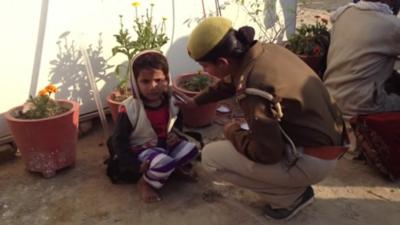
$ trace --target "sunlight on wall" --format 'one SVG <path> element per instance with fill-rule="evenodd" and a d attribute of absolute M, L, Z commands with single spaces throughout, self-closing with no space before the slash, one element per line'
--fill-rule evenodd
<path fill-rule="evenodd" d="M 1 97 L 0 114 L 12 107 L 24 102 L 28 96 L 28 94 L 30 83 L 30 76 L 32 69 L 35 46 L 37 35 L 40 12 L 40 4 L 29 1 L 24 1 L 24 5 L 20 3 L 23 1 L 0 1 L 0 7 L 1 15 L 0 26 L 2 31 L 2 35 L 0 45 L 1 53 L 1 77 L 0 88 L 2 99 Z"/>
<path fill-rule="evenodd" d="M 119 14 L 124 15 L 126 25 L 130 30 L 134 14 L 134 9 L 131 5 L 132 0 L 84 0 L 58 0 L 56 1 L 49 1 L 46 26 L 37 85 L 37 91 L 50 82 L 56 84 L 61 90 L 55 97 L 59 99 L 68 99 L 78 101 L 81 105 L 81 115 L 95 111 L 95 105 L 86 74 L 83 59 L 79 52 L 79 48 L 83 47 L 88 51 L 96 77 L 98 88 L 104 103 L 106 97 L 116 85 L 117 81 L 113 73 L 115 65 L 119 64 L 125 60 L 122 56 L 112 57 L 111 49 L 117 44 L 113 35 L 119 31 Z M 2 35 L 1 47 L 2 51 L 1 60 L 1 86 L 0 93 L 2 97 L 0 107 L 1 114 L 13 107 L 21 104 L 28 98 L 32 80 L 32 72 L 37 42 L 42 1 L 17 0 L 15 1 L 0 1 L 0 8 Z M 169 60 L 172 78 L 178 74 L 196 71 L 201 68 L 188 57 L 186 49 L 187 37 L 197 22 L 193 22 L 189 25 L 183 22 L 189 19 L 202 18 L 203 12 L 200 1 L 174 0 L 169 1 L 161 0 L 141 1 L 142 5 L 138 8 L 143 12 L 152 1 L 155 5 L 153 14 L 156 21 L 163 17 L 167 18 L 167 34 L 170 40 L 162 49 Z M 223 15 L 232 19 L 236 28 L 247 23 L 249 19 L 243 17 L 236 6 L 232 5 L 223 11 Z M 215 12 L 215 0 L 204 0 L 207 15 Z M 9 132 L 1 115 L 0 118 L 0 137 Z"/>

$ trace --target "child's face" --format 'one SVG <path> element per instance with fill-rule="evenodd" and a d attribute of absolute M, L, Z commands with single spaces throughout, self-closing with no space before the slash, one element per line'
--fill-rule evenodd
<path fill-rule="evenodd" d="M 138 87 L 141 94 L 145 99 L 147 101 L 153 102 L 161 100 L 164 92 L 165 93 L 167 91 L 168 83 L 166 76 L 163 72 L 162 70 L 156 69 L 142 69 L 144 70 L 140 70 L 137 80 Z"/>

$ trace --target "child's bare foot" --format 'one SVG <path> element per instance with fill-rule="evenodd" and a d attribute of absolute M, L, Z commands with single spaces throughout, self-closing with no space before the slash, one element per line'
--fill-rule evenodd
<path fill-rule="evenodd" d="M 143 201 L 147 203 L 153 203 L 161 201 L 161 198 L 157 192 L 142 178 L 137 182 L 139 192 Z"/>

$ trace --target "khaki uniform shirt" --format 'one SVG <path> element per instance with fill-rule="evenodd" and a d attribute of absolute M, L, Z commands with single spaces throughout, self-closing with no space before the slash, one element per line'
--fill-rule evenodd
<path fill-rule="evenodd" d="M 336 146 L 341 144 L 342 120 L 339 110 L 331 101 L 329 94 L 316 74 L 300 59 L 288 50 L 277 45 L 256 43 L 246 54 L 242 60 L 238 71 L 230 76 L 230 81 L 222 80 L 215 86 L 210 88 L 195 98 L 197 104 L 203 104 L 235 95 L 241 76 L 247 77 L 247 87 L 266 90 L 280 98 L 284 116 L 279 122 L 274 118 L 271 109 L 271 103 L 261 97 L 249 95 L 239 101 L 242 110 L 251 130 L 242 130 L 239 125 L 231 127 L 226 135 L 238 151 L 254 161 L 267 164 L 275 163 L 283 159 L 286 142 L 279 128 L 279 124 L 293 141 L 296 146 L 308 147 L 317 146 Z"/>

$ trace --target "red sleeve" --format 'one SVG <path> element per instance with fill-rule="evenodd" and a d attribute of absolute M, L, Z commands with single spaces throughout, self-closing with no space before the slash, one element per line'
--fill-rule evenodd
<path fill-rule="evenodd" d="M 125 106 L 123 105 L 121 105 L 118 110 L 119 113 L 126 113 L 127 111 Z"/>

